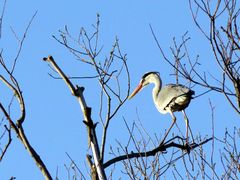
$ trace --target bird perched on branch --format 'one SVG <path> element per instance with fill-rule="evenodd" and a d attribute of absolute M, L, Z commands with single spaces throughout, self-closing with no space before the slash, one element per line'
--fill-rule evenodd
<path fill-rule="evenodd" d="M 194 91 L 183 85 L 179 84 L 169 84 L 165 86 L 162 87 L 162 82 L 160 76 L 158 72 L 148 72 L 143 75 L 141 80 L 139 84 L 128 98 L 129 99 L 130 99 L 134 96 L 142 89 L 149 84 L 151 83 L 155 84 L 152 92 L 153 98 L 154 103 L 159 112 L 163 114 L 170 113 L 171 116 L 173 121 L 170 127 L 166 133 L 162 141 L 162 143 L 164 142 L 168 134 L 172 128 L 176 121 L 176 118 L 174 114 L 175 111 L 182 111 L 184 116 L 184 118 L 186 125 L 186 144 L 188 144 L 188 134 L 189 124 L 188 119 L 184 110 L 186 108 L 187 108 L 194 94 Z"/>

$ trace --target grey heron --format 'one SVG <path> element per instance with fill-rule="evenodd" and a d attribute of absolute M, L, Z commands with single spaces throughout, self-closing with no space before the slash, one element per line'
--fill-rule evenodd
<path fill-rule="evenodd" d="M 170 127 L 166 133 L 162 141 L 162 143 L 164 142 L 168 134 L 172 128 L 176 121 L 176 118 L 174 114 L 175 111 L 182 111 L 186 125 L 186 144 L 188 144 L 188 134 L 189 124 L 188 119 L 184 110 L 186 108 L 187 108 L 194 94 L 194 91 L 183 85 L 179 84 L 168 84 L 162 87 L 162 82 L 160 76 L 158 72 L 148 72 L 143 75 L 141 80 L 139 84 L 128 98 L 129 99 L 130 99 L 134 96 L 143 88 L 149 84 L 152 83 L 155 85 L 152 91 L 153 100 L 155 105 L 159 112 L 163 114 L 170 113 L 171 116 L 173 121 Z"/>

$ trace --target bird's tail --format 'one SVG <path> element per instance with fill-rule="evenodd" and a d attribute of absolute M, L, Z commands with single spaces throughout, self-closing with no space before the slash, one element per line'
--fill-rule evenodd
<path fill-rule="evenodd" d="M 191 99 L 196 98 L 192 96 L 195 95 L 195 91 L 191 90 L 189 91 L 190 97 Z"/>

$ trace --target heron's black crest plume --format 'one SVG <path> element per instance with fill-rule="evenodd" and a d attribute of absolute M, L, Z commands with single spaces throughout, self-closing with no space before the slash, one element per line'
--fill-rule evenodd
<path fill-rule="evenodd" d="M 159 77 L 159 72 L 153 71 L 145 73 L 142 77 L 142 79 L 146 78 L 148 75 L 153 74 L 157 74 Z"/>

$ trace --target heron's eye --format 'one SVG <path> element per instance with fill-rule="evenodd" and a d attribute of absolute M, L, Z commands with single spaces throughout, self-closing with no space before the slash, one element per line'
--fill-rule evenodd
<path fill-rule="evenodd" d="M 145 86 L 149 84 L 149 82 L 144 79 L 141 81 L 141 83 L 144 87 Z"/>

